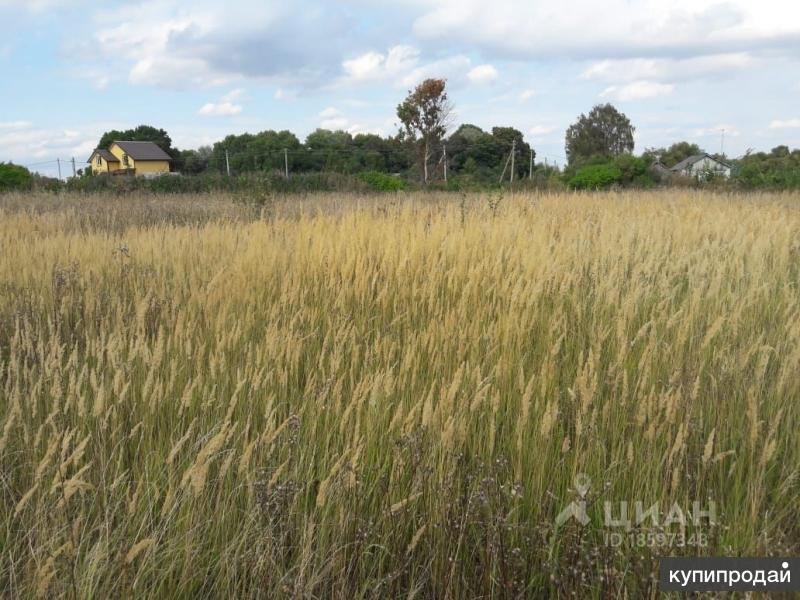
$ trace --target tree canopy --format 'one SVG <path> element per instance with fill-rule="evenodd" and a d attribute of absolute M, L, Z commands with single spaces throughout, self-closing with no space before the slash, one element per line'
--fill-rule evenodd
<path fill-rule="evenodd" d="M 452 107 L 446 91 L 446 81 L 442 79 L 426 79 L 415 88 L 397 108 L 397 115 L 401 122 L 403 128 L 401 132 L 403 138 L 412 143 L 417 143 L 419 150 L 424 182 L 429 182 L 429 174 L 428 163 L 431 157 L 432 150 L 444 137 L 450 122 Z"/>
<path fill-rule="evenodd" d="M 163 129 L 159 129 L 149 125 L 140 125 L 135 128 L 126 130 L 113 130 L 105 132 L 96 146 L 99 148 L 107 148 L 115 141 L 152 141 L 173 157 L 175 150 L 172 146 L 172 141 L 167 132 Z"/>
<path fill-rule="evenodd" d="M 704 151 L 696 144 L 684 141 L 673 144 L 667 148 L 649 148 L 644 151 L 643 156 L 652 160 L 658 159 L 667 167 L 673 167 L 684 159 L 694 155 L 700 154 Z"/>
<path fill-rule="evenodd" d="M 588 115 L 581 114 L 576 122 L 567 129 L 565 142 L 567 158 L 570 164 L 576 164 L 599 156 L 609 158 L 632 152 L 634 147 L 633 133 L 635 129 L 628 118 L 611 104 L 595 105 Z"/>
<path fill-rule="evenodd" d="M 29 189 L 33 184 L 33 176 L 28 169 L 22 166 L 11 163 L 0 162 L 0 191 L 20 190 Z"/>

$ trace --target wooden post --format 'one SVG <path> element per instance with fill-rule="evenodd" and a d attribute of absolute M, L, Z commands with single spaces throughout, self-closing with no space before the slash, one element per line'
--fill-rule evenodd
<path fill-rule="evenodd" d="M 514 179 L 515 158 L 516 140 L 515 138 L 512 142 L 511 161 L 511 166 L 510 183 L 513 183 Z"/>
<path fill-rule="evenodd" d="M 529 180 L 532 180 L 533 162 L 533 155 L 534 151 L 532 147 L 530 150 L 529 175 Z"/>

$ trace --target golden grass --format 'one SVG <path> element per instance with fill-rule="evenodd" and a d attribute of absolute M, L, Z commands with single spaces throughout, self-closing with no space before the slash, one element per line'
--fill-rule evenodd
<path fill-rule="evenodd" d="M 655 593 L 651 578 L 660 554 L 757 555 L 797 553 L 800 446 L 800 198 L 793 196 L 731 197 L 689 191 L 598 195 L 482 196 L 315 197 L 267 201 L 256 207 L 212 197 L 95 199 L 9 196 L 0 201 L 0 595 L 14 597 L 513 597 Z M 604 542 L 604 501 L 686 506 L 716 502 L 719 525 L 689 525 L 685 533 L 703 533 L 706 547 L 611 548 Z M 577 495 L 572 483 L 579 472 L 590 477 L 589 525 L 555 525 L 556 515 Z"/>

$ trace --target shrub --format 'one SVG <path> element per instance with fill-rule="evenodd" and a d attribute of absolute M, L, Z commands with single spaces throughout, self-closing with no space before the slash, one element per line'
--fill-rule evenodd
<path fill-rule="evenodd" d="M 621 183 L 626 184 L 633 182 L 637 179 L 647 174 L 648 162 L 643 158 L 634 156 L 630 154 L 624 154 L 615 158 L 613 164 L 621 171 Z"/>
<path fill-rule="evenodd" d="M 401 191 L 405 189 L 405 183 L 401 178 L 383 173 L 372 171 L 359 173 L 358 178 L 365 183 L 372 189 L 380 191 Z"/>
<path fill-rule="evenodd" d="M 0 163 L 0 191 L 21 190 L 31 189 L 33 182 L 33 176 L 28 169 L 22 166 L 16 165 L 12 163 Z"/>
<path fill-rule="evenodd" d="M 568 182 L 569 186 L 578 189 L 602 189 L 607 188 L 622 181 L 622 171 L 614 164 L 607 163 L 605 164 L 590 165 L 580 168 L 574 176 Z"/>

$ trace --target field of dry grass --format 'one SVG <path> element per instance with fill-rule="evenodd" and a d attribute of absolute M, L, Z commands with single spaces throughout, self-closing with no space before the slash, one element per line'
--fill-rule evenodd
<path fill-rule="evenodd" d="M 800 375 L 800 196 L 727 196 L 678 191 L 597 195 L 442 196 L 261 198 L 255 205 L 240 198 L 0 196 L 0 597 L 112 598 L 119 597 L 472 598 L 653 596 L 659 555 L 787 555 L 800 553 Z M 586 508 L 587 521 L 556 519 L 571 502 Z M 635 503 L 660 507 L 654 518 L 635 519 Z M 630 530 L 608 520 L 620 520 L 622 503 L 629 503 Z"/>

